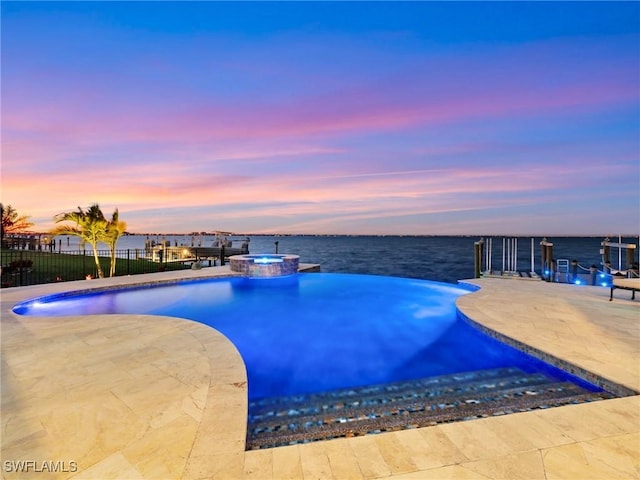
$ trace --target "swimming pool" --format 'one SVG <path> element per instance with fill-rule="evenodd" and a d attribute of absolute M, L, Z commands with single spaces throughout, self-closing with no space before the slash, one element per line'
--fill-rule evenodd
<path fill-rule="evenodd" d="M 405 407 L 389 410 L 389 392 L 404 405 L 422 402 L 418 414 L 424 416 L 425 404 L 437 409 L 461 404 L 469 416 L 467 404 L 484 402 L 483 398 L 493 395 L 503 409 L 505 395 L 536 397 L 544 400 L 540 405 L 550 404 L 545 392 L 550 383 L 571 382 L 592 393 L 600 389 L 484 334 L 458 315 L 455 300 L 471 291 L 461 286 L 422 280 L 366 275 L 311 273 L 272 278 L 220 278 L 79 294 L 69 293 L 30 300 L 14 307 L 14 312 L 23 315 L 157 314 L 192 319 L 217 329 L 233 342 L 244 360 L 248 376 L 249 408 L 250 436 L 269 435 L 270 439 L 256 441 L 257 447 L 284 444 L 270 437 L 287 429 L 318 429 L 324 435 L 331 430 L 325 423 L 331 417 L 336 429 L 345 428 L 345 411 L 369 403 L 366 422 L 383 423 L 395 415 L 408 418 Z M 499 393 L 480 393 L 496 384 L 502 388 Z M 453 397 L 470 392 L 472 396 L 460 400 Z M 308 406 L 307 399 L 324 407 Z"/>

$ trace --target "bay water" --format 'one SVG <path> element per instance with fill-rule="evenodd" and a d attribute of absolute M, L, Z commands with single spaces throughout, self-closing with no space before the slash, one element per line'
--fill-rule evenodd
<path fill-rule="evenodd" d="M 301 263 L 319 264 L 322 272 L 337 273 L 358 273 L 424 279 L 451 283 L 474 277 L 474 243 L 482 238 L 477 236 L 396 236 L 258 235 L 249 236 L 249 249 L 251 254 L 273 253 L 299 254 Z M 581 267 L 587 269 L 593 265 L 602 270 L 601 242 L 605 239 L 601 236 L 581 237 L 545 237 L 553 246 L 554 259 L 577 260 Z M 216 238 L 212 235 L 191 236 L 185 235 L 128 235 L 120 238 L 117 250 L 144 249 L 146 241 L 167 241 L 174 245 L 211 247 Z M 531 272 L 533 257 L 533 270 L 539 274 L 541 270 L 541 236 L 533 237 L 508 237 L 517 239 L 517 256 L 516 271 Z M 503 269 L 503 237 L 489 237 L 485 237 L 485 250 L 491 238 L 492 268 L 499 271 Z M 610 252 L 613 269 L 624 269 L 626 265 L 626 250 L 613 247 Z M 77 249 L 79 241 L 75 238 L 57 237 L 63 251 Z M 616 237 L 609 237 L 612 242 L 638 245 L 638 237 Z M 239 246 L 246 236 L 231 236 L 235 246 Z M 637 263 L 639 247 L 635 247 L 635 259 Z M 506 255 L 513 250 L 513 239 L 510 247 Z"/>

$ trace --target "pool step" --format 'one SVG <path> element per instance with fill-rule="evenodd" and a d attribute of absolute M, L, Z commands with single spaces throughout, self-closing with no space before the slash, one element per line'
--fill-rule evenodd
<path fill-rule="evenodd" d="M 249 413 L 252 419 L 259 420 L 274 416 L 316 413 L 325 412 L 346 407 L 385 404 L 400 400 L 431 398 L 446 395 L 454 396 L 464 392 L 494 391 L 499 388 L 520 387 L 548 383 L 548 378 L 541 374 L 524 376 L 520 369 L 496 369 L 483 371 L 427 378 L 409 381 L 337 390 L 323 393 L 296 396 L 269 398 L 250 403 Z"/>
<path fill-rule="evenodd" d="M 613 398 L 611 394 L 604 392 L 591 392 L 570 382 L 556 382 L 540 374 L 529 374 L 512 368 L 489 370 L 429 378 L 411 381 L 339 390 L 326 393 L 264 399 L 250 403 L 247 445 L 248 449 L 266 448 L 325 439 L 391 431 L 529 410 Z"/>

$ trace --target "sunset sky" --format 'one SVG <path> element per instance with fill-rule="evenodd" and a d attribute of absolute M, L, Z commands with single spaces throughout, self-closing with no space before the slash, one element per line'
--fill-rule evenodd
<path fill-rule="evenodd" d="M 224 230 L 248 233 L 389 234 L 637 234 L 640 230 L 640 2 L 353 2 L 136 2 L 1 2 L 2 92 L 2 130 L 1 201 L 28 215 L 40 232 L 51 228 L 53 215 L 98 202 L 107 216 L 117 207 L 132 233 Z"/>

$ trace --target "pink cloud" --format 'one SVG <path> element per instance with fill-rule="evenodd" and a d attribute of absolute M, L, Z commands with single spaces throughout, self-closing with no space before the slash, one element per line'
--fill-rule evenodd
<path fill-rule="evenodd" d="M 395 130 L 408 127 L 466 122 L 472 119 L 564 113 L 577 109 L 587 111 L 610 105 L 628 105 L 639 100 L 633 68 L 606 58 L 607 52 L 600 52 L 598 59 L 583 64 L 571 58 L 586 48 L 555 42 L 538 44 L 494 49 L 482 48 L 461 58 L 416 58 L 416 66 L 391 65 L 391 75 L 379 74 L 366 83 L 349 82 L 342 88 L 304 92 L 274 100 L 251 96 L 246 100 L 237 97 L 230 101 L 215 94 L 195 99 L 184 93 L 179 94 L 180 101 L 151 98 L 129 99 L 109 90 L 109 86 L 99 82 L 91 87 L 80 85 L 71 92 L 8 109 L 3 120 L 7 129 L 37 131 L 55 138 L 81 139 L 94 144 L 105 142 L 198 142 L 207 144 L 222 141 L 285 137 L 290 138 L 323 135 L 343 135 L 356 132 Z M 611 74 L 602 74 L 603 63 L 611 68 Z M 563 66 L 562 61 L 573 62 Z"/>
<path fill-rule="evenodd" d="M 190 208 L 209 205 L 215 206 L 218 216 L 225 218 L 224 209 L 239 204 L 254 204 L 244 212 L 231 208 L 228 215 L 238 218 L 260 215 L 279 215 L 283 216 L 308 215 L 321 211 L 327 215 L 381 215 L 385 212 L 408 212 L 461 211 L 475 208 L 479 202 L 488 202 L 493 205 L 504 201 L 505 195 L 518 195 L 510 200 L 510 204 L 541 202 L 540 189 L 566 196 L 565 190 L 574 186 L 576 178 L 580 178 L 582 187 L 616 177 L 625 171 L 625 166 L 577 163 L 553 168 L 534 166 L 490 169 L 482 167 L 451 168 L 354 174 L 253 176 L 217 176 L 209 174 L 198 176 L 182 175 L 180 169 L 157 171 L 150 165 L 131 168 L 131 180 L 119 178 L 110 181 L 104 170 L 85 174 L 79 182 L 72 171 L 39 177 L 25 174 L 14 176 L 9 184 L 3 184 L 4 196 L 36 216 L 59 213 L 93 201 L 120 207 L 122 211 L 144 208 Z M 42 190 L 47 192 L 47 203 L 29 194 L 34 185 L 40 185 Z M 546 193 L 544 198 L 549 199 L 552 193 Z"/>
<path fill-rule="evenodd" d="M 589 135 L 551 144 L 539 140 L 540 125 L 561 118 L 570 121 L 612 113 L 636 109 L 639 99 L 637 62 L 613 55 L 614 47 L 551 41 L 509 47 L 479 46 L 472 52 L 452 52 L 408 54 L 396 62 L 392 53 L 367 57 L 366 71 L 345 64 L 336 69 L 310 62 L 310 72 L 295 71 L 289 92 L 285 83 L 271 86 L 269 82 L 293 67 L 285 62 L 269 65 L 255 54 L 236 66 L 248 77 L 261 73 L 246 89 L 216 79 L 223 74 L 212 68 L 173 77 L 182 67 L 157 65 L 153 71 L 170 70 L 160 86 L 145 76 L 145 67 L 115 83 L 105 68 L 104 77 L 76 72 L 68 79 L 62 69 L 55 73 L 55 86 L 41 84 L 41 77 L 16 82 L 3 107 L 3 197 L 40 219 L 95 201 L 137 213 L 184 208 L 183 213 L 210 205 L 210 217 L 230 222 L 268 217 L 274 219 L 274 228 L 328 230 L 334 221 L 343 227 L 368 219 L 496 209 L 552 201 L 561 206 L 568 190 L 629 182 L 630 161 L 637 160 L 637 149 L 622 148 L 617 156 Z M 511 134 L 503 125 L 519 122 L 521 139 L 500 138 Z M 384 60 L 384 68 L 367 69 Z"/>

